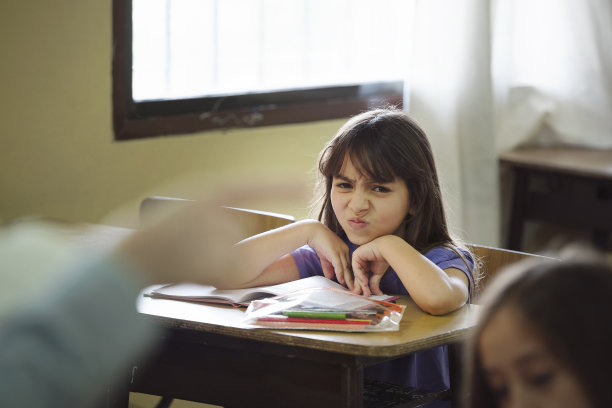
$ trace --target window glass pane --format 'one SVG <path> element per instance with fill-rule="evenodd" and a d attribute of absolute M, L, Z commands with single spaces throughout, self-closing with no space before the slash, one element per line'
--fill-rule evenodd
<path fill-rule="evenodd" d="M 155 99 L 168 94 L 168 71 L 166 63 L 168 50 L 167 37 L 167 0 L 133 0 L 133 7 L 133 96 L 135 100 Z"/>
<path fill-rule="evenodd" d="M 261 34 L 260 32 L 261 22 L 260 12 L 261 4 L 260 0 L 219 0 L 218 5 L 218 21 L 217 51 L 218 55 L 217 68 L 217 76 L 218 82 L 213 92 L 223 94 L 237 92 L 241 93 L 258 87 L 260 75 L 259 62 Z"/>
<path fill-rule="evenodd" d="M 169 69 L 171 74 L 169 78 L 169 97 L 174 98 L 194 97 L 204 94 L 213 90 L 216 83 L 216 66 L 214 62 L 216 53 L 215 34 L 215 13 L 214 0 L 182 0 L 171 2 L 169 23 L 171 28 L 169 33 L 170 53 Z"/>
<path fill-rule="evenodd" d="M 403 29 L 408 18 L 406 0 L 248 0 L 133 0 L 133 96 L 136 101 L 167 99 L 176 99 L 319 87 L 401 79 L 404 73 L 404 61 L 408 55 Z"/>
<path fill-rule="evenodd" d="M 305 1 L 295 0 L 290 1 L 282 0 L 265 0 L 263 10 L 263 33 L 262 38 L 263 42 L 262 77 L 264 86 L 270 89 L 279 89 L 285 87 L 300 87 L 304 83 L 305 73 L 304 56 L 306 21 L 303 17 Z"/>
<path fill-rule="evenodd" d="M 405 74 L 405 64 L 408 54 L 407 32 L 404 28 L 409 17 L 407 13 L 408 1 L 396 0 L 381 0 L 374 2 L 367 0 L 355 0 L 351 12 L 351 20 L 349 29 L 351 41 L 352 51 L 349 57 L 349 65 L 354 76 L 362 81 L 368 81 L 386 79 L 401 79 Z"/>
<path fill-rule="evenodd" d="M 349 57 L 351 53 L 350 33 L 348 27 L 350 20 L 351 10 L 349 2 L 345 0 L 310 0 L 308 6 L 308 15 L 309 25 L 307 35 L 307 46 L 308 79 L 311 86 L 318 82 L 326 84 L 339 84 L 351 80 L 347 75 L 349 71 Z"/>

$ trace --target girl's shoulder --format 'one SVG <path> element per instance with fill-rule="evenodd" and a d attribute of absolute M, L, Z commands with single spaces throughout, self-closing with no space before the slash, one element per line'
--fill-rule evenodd
<path fill-rule="evenodd" d="M 474 283 L 477 279 L 475 279 L 475 275 L 478 275 L 478 272 L 475 268 L 474 258 L 468 249 L 458 246 L 450 244 L 441 244 L 443 245 L 435 246 L 425 251 L 424 256 L 437 265 L 441 269 L 445 269 L 454 268 L 463 271 L 467 277 L 469 282 L 469 294 L 473 293 Z"/>
<path fill-rule="evenodd" d="M 471 253 L 468 249 L 450 244 L 440 244 L 442 245 L 435 246 L 428 249 L 424 251 L 424 256 L 431 260 L 437 259 L 442 260 L 447 260 L 460 259 L 465 258 L 466 261 L 470 263 L 473 268 L 474 262 L 473 257 Z"/>
<path fill-rule="evenodd" d="M 467 275 L 471 283 L 476 272 L 474 258 L 468 249 L 458 246 L 450 244 L 442 244 L 429 248 L 422 254 L 441 269 L 455 268 L 461 270 Z"/>

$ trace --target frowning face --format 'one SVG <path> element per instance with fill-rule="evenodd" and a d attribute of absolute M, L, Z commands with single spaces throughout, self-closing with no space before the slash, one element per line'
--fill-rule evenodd
<path fill-rule="evenodd" d="M 409 209 L 409 191 L 403 180 L 397 178 L 391 182 L 381 182 L 370 179 L 359 172 L 347 155 L 338 174 L 333 177 L 331 193 L 331 201 L 334 212 L 340 224 L 350 241 L 357 245 L 363 245 L 380 236 L 400 233 L 404 225 L 404 221 Z"/>

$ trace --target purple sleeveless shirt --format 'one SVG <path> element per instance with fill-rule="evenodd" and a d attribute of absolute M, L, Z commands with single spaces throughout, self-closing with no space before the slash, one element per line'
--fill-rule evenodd
<path fill-rule="evenodd" d="M 365 371 L 365 378 L 426 390 L 435 391 L 448 389 L 450 384 L 447 347 L 439 346 L 412 354 L 403 358 L 367 367 Z M 464 249 L 458 248 L 469 263 L 469 268 L 460 256 L 450 248 L 444 247 L 435 247 L 423 255 L 442 269 L 455 268 L 464 271 L 470 283 L 470 289 L 473 285 L 473 280 L 471 272 L 473 268 L 473 259 L 470 253 Z M 316 252 L 310 246 L 304 246 L 291 252 L 299 270 L 300 278 L 323 274 L 320 261 Z M 408 292 L 395 272 L 391 269 L 381 278 L 380 289 L 386 294 L 408 295 Z M 342 237 L 349 247 L 351 256 L 357 247 L 344 237 Z"/>

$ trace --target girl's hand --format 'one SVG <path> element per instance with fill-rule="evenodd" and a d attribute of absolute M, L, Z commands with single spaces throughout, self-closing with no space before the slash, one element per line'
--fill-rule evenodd
<path fill-rule="evenodd" d="M 314 249 L 318 255 L 321 262 L 323 273 L 326 278 L 331 279 L 335 276 L 338 282 L 352 290 L 354 289 L 353 280 L 353 275 L 350 266 L 350 262 L 349 249 L 345 242 L 340 238 L 326 226 L 320 222 L 316 222 L 315 227 L 308 241 L 308 245 Z"/>
<path fill-rule="evenodd" d="M 372 294 L 380 295 L 382 292 L 379 287 L 381 279 L 389 268 L 389 264 L 382 255 L 377 247 L 376 239 L 361 246 L 354 251 L 352 259 L 352 268 L 355 278 L 355 288 L 354 293 L 361 294 L 368 297 Z"/>

